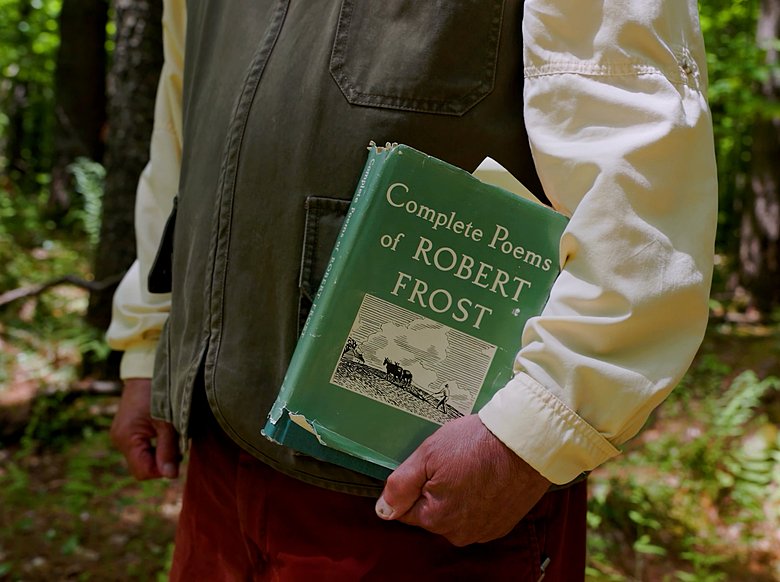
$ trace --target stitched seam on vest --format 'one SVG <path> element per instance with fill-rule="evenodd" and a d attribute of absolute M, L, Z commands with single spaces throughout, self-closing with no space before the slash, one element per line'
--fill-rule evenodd
<path fill-rule="evenodd" d="M 230 236 L 232 225 L 232 212 L 241 147 L 246 129 L 249 115 L 259 83 L 271 53 L 279 36 L 289 5 L 289 0 L 280 0 L 274 12 L 274 17 L 258 49 L 253 57 L 233 114 L 218 187 L 218 212 L 212 239 L 209 263 L 212 267 L 211 285 L 209 291 L 209 300 L 205 302 L 207 309 L 204 319 L 209 321 L 209 328 L 212 341 L 207 354 L 205 376 L 207 393 L 214 391 L 216 368 L 221 338 L 221 324 L 224 306 L 224 288 L 226 281 L 228 268 Z M 220 408 L 217 404 L 215 411 Z"/>

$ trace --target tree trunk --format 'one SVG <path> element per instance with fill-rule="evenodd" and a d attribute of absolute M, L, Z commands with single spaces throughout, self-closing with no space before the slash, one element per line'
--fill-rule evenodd
<path fill-rule="evenodd" d="M 162 61 L 162 0 L 114 0 L 117 33 L 114 54 L 109 79 L 108 135 L 106 157 L 106 178 L 100 239 L 96 253 L 94 275 L 97 281 L 105 280 L 126 270 L 135 258 L 135 241 L 133 222 L 136 186 L 141 172 L 148 160 L 149 144 L 153 121 L 154 99 Z M 104 291 L 91 293 L 87 321 L 101 329 L 107 328 L 111 314 L 111 302 L 114 286 Z"/>
<path fill-rule="evenodd" d="M 740 259 L 739 278 L 740 286 L 747 291 L 751 305 L 764 315 L 780 306 L 780 116 L 765 114 L 759 116 L 754 126 L 750 180 L 746 190 L 746 198 L 744 202 L 740 235 Z M 780 36 L 780 0 L 762 0 L 756 41 L 766 50 L 766 60 L 770 73 L 761 88 L 761 93 L 768 104 L 776 110 L 780 95 L 780 77 L 777 41 Z"/>
<path fill-rule="evenodd" d="M 81 156 L 102 163 L 104 146 L 102 133 L 106 122 L 106 52 L 105 48 L 108 7 L 107 0 L 64 0 L 59 18 L 60 40 L 55 78 L 55 111 L 54 156 L 49 204 L 54 211 L 63 212 L 69 208 L 72 179 L 66 167 Z"/>
<path fill-rule="evenodd" d="M 28 81 L 17 79 L 12 80 L 7 104 L 3 104 L 6 108 L 5 112 L 9 120 L 4 154 L 7 160 L 6 172 L 21 191 L 26 191 L 26 178 L 32 173 L 28 163 L 29 155 L 25 155 L 25 149 L 29 143 L 25 134 L 25 114 L 28 108 L 29 98 L 29 86 Z M 22 2 L 19 6 L 19 23 L 28 21 L 32 8 L 28 2 Z M 28 35 L 19 28 L 17 35 L 17 43 L 21 46 L 29 45 Z"/>

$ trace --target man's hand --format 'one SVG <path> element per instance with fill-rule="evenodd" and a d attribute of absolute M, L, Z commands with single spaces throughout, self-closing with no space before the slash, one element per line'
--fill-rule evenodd
<path fill-rule="evenodd" d="M 551 483 L 492 435 L 476 414 L 447 423 L 422 443 L 414 453 L 390 475 L 376 507 L 377 514 L 383 519 L 399 521 L 420 527 L 443 536 L 456 546 L 464 546 L 473 543 L 490 541 L 508 534 L 545 493 Z"/>
<path fill-rule="evenodd" d="M 118 410 L 113 420 L 110 432 L 111 438 L 114 444 L 126 458 L 130 471 L 137 480 L 145 480 L 163 477 L 174 478 L 178 476 L 180 454 L 178 444 L 178 436 L 173 426 L 166 422 L 154 419 L 150 415 L 151 379 L 134 378 L 126 380 Z"/>

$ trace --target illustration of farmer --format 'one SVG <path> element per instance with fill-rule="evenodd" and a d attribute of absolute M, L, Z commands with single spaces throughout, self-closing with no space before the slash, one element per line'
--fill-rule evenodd
<path fill-rule="evenodd" d="M 450 394 L 449 387 L 449 383 L 444 383 L 438 391 L 432 393 L 432 397 L 433 396 L 440 399 L 439 400 L 436 406 L 436 409 L 446 413 L 446 402 L 448 399 Z"/>

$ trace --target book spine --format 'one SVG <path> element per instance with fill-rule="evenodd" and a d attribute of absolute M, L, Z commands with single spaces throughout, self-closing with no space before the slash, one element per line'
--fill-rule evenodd
<path fill-rule="evenodd" d="M 321 313 L 325 310 L 333 288 L 328 282 L 332 279 L 338 280 L 339 275 L 346 267 L 348 253 L 342 252 L 356 236 L 364 213 L 366 200 L 377 179 L 389 149 L 379 149 L 372 145 L 362 174 L 324 274 L 311 308 L 281 387 L 280 392 L 269 414 L 270 421 L 263 431 L 268 437 L 274 438 L 272 425 L 276 424 L 282 416 L 290 395 L 297 383 L 296 376 L 300 367 L 297 363 L 309 351 L 319 335 L 318 322 L 322 320 Z"/>

